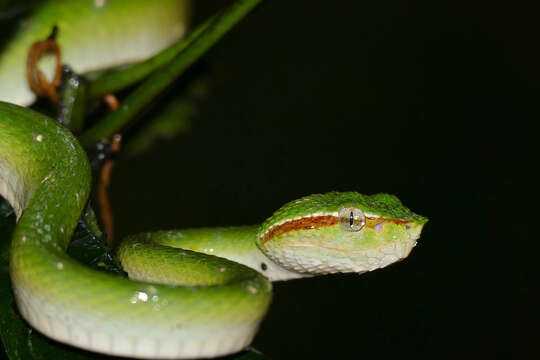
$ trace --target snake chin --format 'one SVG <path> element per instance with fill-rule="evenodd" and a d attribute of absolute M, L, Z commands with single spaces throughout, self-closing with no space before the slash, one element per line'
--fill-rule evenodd
<path fill-rule="evenodd" d="M 386 243 L 367 249 L 347 249 L 334 247 L 318 246 L 307 243 L 301 243 L 289 244 L 286 248 L 280 249 L 279 254 L 273 256 L 269 254 L 272 260 L 288 270 L 309 275 L 320 275 L 336 273 L 356 273 L 360 274 L 377 269 L 385 267 L 393 263 L 401 261 L 409 255 L 416 243 L 416 238 L 406 238 L 400 241 Z"/>

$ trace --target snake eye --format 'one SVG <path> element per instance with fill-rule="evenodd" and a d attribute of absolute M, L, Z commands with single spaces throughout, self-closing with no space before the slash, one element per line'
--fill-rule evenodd
<path fill-rule="evenodd" d="M 339 222 L 342 228 L 347 231 L 354 232 L 360 231 L 364 227 L 366 220 L 364 213 L 360 209 L 353 207 L 346 207 L 341 209 L 338 216 L 339 218 Z"/>

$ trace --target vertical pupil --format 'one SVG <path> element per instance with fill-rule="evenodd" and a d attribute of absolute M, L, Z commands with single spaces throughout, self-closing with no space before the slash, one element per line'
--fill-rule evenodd
<path fill-rule="evenodd" d="M 352 211 L 350 213 L 349 222 L 351 227 L 353 226 L 354 220 L 354 215 Z"/>

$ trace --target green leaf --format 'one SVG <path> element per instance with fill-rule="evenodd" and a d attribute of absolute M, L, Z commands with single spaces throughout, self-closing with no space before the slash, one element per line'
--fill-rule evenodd
<path fill-rule="evenodd" d="M 82 263 L 101 271 L 109 272 L 126 276 L 119 262 L 113 257 L 111 249 L 106 244 L 105 237 L 100 231 L 97 233 L 91 229 L 95 223 L 94 213 L 91 209 L 87 209 L 85 215 L 79 221 L 70 242 L 67 252 L 70 256 Z"/>

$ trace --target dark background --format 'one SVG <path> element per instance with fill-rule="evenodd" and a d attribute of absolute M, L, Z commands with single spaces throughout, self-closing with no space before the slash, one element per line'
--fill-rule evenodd
<path fill-rule="evenodd" d="M 365 275 L 339 275 L 276 283 L 274 303 L 253 345 L 273 359 L 420 358 L 537 358 L 540 354 L 538 342 L 538 236 L 532 227 L 537 221 L 537 169 L 540 67 L 537 9 L 513 4 L 454 3 L 394 1 L 330 2 L 268 1 L 253 12 L 202 60 L 212 74 L 212 88 L 188 134 L 158 145 L 150 154 L 118 161 L 111 189 L 118 236 L 141 231 L 174 228 L 259 223 L 285 202 L 308 194 L 336 190 L 354 190 L 365 193 L 387 192 L 395 194 L 411 209 L 430 218 L 417 247 L 405 261 Z"/>
<path fill-rule="evenodd" d="M 157 146 L 151 152 L 135 157 L 120 156 L 113 175 L 111 192 L 117 239 L 130 233 L 175 228 L 259 223 L 286 202 L 305 195 L 336 190 L 396 194 L 411 210 L 430 218 L 417 247 L 405 261 L 365 275 L 337 275 L 275 283 L 274 302 L 253 344 L 271 359 L 423 358 L 538 358 L 540 354 L 538 323 L 538 236 L 533 227 L 538 221 L 537 168 L 540 108 L 540 67 L 538 9 L 517 3 L 377 1 L 265 1 L 201 60 L 197 71 L 210 73 L 210 89 L 187 133 Z M 228 1 L 206 1 L 195 6 L 199 20 Z"/>

